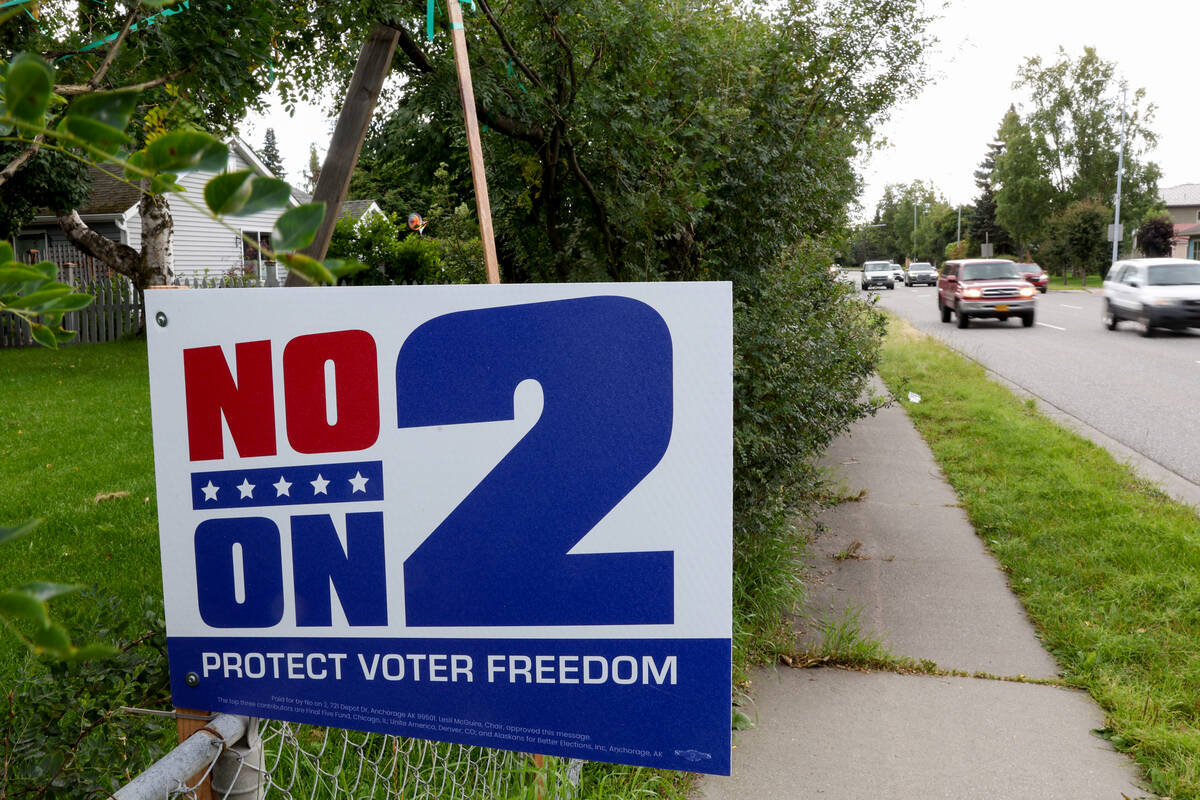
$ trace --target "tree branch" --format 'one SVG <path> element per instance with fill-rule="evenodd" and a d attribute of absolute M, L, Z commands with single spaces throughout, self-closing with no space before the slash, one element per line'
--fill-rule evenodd
<path fill-rule="evenodd" d="M 535 86 L 542 88 L 543 84 L 539 76 L 529 67 L 520 58 L 491 10 L 487 0 L 479 0 L 479 4 L 492 27 L 496 33 L 502 46 L 519 70 L 528 77 Z"/>
<path fill-rule="evenodd" d="M 93 90 L 97 89 L 114 60 L 128 33 L 140 9 L 140 5 L 134 4 L 127 15 L 123 27 L 107 52 L 104 59 L 95 72 L 88 84 Z"/>
<path fill-rule="evenodd" d="M 425 74 L 433 74 L 435 70 L 427 55 L 412 37 L 405 27 L 395 21 L 383 23 L 399 32 L 398 46 L 406 55 L 417 70 Z"/>
<path fill-rule="evenodd" d="M 191 71 L 190 66 L 164 76 L 140 83 L 121 87 L 122 91 L 143 91 L 156 88 L 177 79 Z M 66 85 L 58 85 L 54 87 L 54 92 L 65 97 L 91 93 L 97 90 L 90 83 L 86 84 Z"/>
<path fill-rule="evenodd" d="M 8 180 L 12 178 L 19 169 L 37 154 L 40 149 L 40 144 L 44 139 L 43 134 L 38 134 L 27 148 L 12 159 L 9 163 L 0 173 L 0 186 L 3 186 Z"/>

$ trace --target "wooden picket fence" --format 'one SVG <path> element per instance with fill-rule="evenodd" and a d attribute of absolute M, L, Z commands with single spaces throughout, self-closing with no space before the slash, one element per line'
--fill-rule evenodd
<path fill-rule="evenodd" d="M 78 290 L 93 295 L 93 303 L 80 311 L 68 313 L 63 322 L 65 329 L 78 331 L 77 336 L 68 344 L 84 344 L 114 341 L 139 330 L 143 324 L 144 306 L 132 283 L 123 277 L 114 275 L 74 283 Z M 28 326 L 20 319 L 10 314 L 0 314 L 0 347 L 19 347 L 34 345 Z M 261 283 L 255 279 L 219 274 L 212 277 L 178 278 L 173 285 L 195 288 L 240 288 L 257 286 Z"/>

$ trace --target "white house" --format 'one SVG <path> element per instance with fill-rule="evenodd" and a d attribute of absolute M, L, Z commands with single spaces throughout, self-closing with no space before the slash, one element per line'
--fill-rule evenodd
<path fill-rule="evenodd" d="M 266 285 L 281 285 L 286 277 L 286 268 L 273 261 L 265 261 L 258 250 L 245 240 L 269 245 L 270 233 L 277 219 L 287 209 L 275 209 L 243 217 L 229 217 L 222 221 L 214 220 L 207 212 L 203 196 L 204 185 L 217 173 L 200 171 L 182 175 L 179 182 L 187 192 L 167 194 L 173 222 L 173 270 L 177 278 L 187 279 L 241 276 L 256 278 Z M 98 168 L 91 167 L 92 193 L 86 205 L 78 209 L 81 218 L 94 230 L 111 239 L 139 249 L 141 242 L 141 219 L 138 211 L 139 189 L 110 177 Z M 85 274 L 93 271 L 93 260 L 78 251 L 69 243 L 52 214 L 39 216 L 13 240 L 19 258 L 31 259 L 35 250 L 38 258 L 84 266 L 80 271 Z M 230 142 L 229 171 L 251 169 L 264 176 L 272 174 L 246 143 L 235 137 Z M 373 201 L 346 201 L 342 213 L 351 212 L 357 219 L 368 209 L 381 213 Z M 311 198 L 295 189 L 288 207 L 297 205 Z"/>

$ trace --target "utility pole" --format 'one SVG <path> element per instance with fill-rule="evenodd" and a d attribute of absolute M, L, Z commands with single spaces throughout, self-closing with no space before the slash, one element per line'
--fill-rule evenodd
<path fill-rule="evenodd" d="M 1116 262 L 1119 254 L 1118 249 L 1121 237 L 1120 230 L 1120 215 L 1123 167 L 1123 157 L 1126 139 L 1126 98 L 1127 86 L 1122 82 L 1121 132 L 1120 139 L 1115 204 L 1113 233 L 1112 262 Z"/>

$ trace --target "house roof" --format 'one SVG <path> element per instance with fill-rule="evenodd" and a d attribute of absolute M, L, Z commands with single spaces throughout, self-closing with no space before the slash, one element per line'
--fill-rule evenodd
<path fill-rule="evenodd" d="M 343 202 L 337 222 L 348 218 L 356 222 L 360 220 L 375 204 L 373 200 L 347 200 Z"/>
<path fill-rule="evenodd" d="M 1169 207 L 1178 206 L 1200 205 L 1200 183 L 1189 183 L 1161 189 L 1159 193 L 1164 204 Z"/>
<path fill-rule="evenodd" d="M 1186 224 L 1178 224 L 1174 225 L 1174 238 L 1186 238 L 1196 236 L 1200 236 L 1200 223 L 1188 223 Z"/>
<path fill-rule="evenodd" d="M 112 177 L 110 173 L 119 172 L 120 168 L 111 164 L 100 167 L 90 166 L 88 170 L 91 192 L 86 203 L 78 209 L 80 215 L 111 214 L 122 214 L 138 203 L 140 199 L 140 190 L 135 186 L 131 186 Z"/>

